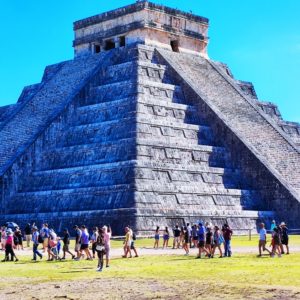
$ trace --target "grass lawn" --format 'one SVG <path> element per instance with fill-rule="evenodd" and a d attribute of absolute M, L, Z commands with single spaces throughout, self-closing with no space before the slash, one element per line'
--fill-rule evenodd
<path fill-rule="evenodd" d="M 95 272 L 97 261 L 81 261 L 77 262 L 69 260 L 62 262 L 49 262 L 43 261 L 36 263 L 31 263 L 31 257 L 23 257 L 19 263 L 0 263 L 0 299 L 18 299 L 17 295 L 22 295 L 21 299 L 52 299 L 56 298 L 75 299 L 195 299 L 213 299 L 217 298 L 230 299 L 300 299 L 300 252 L 279 258 L 271 258 L 267 256 L 260 258 L 250 254 L 235 255 L 231 258 L 217 258 L 196 260 L 194 256 L 188 257 L 181 255 L 148 256 L 129 259 L 113 259 L 110 268 L 105 270 L 101 273 Z M 246 237 L 235 237 L 233 246 L 257 246 L 257 236 L 251 241 Z M 138 246 L 148 247 L 153 245 L 153 239 L 137 240 Z M 293 243 L 300 244 L 300 237 L 292 237 Z M 122 241 L 114 241 L 113 246 L 118 247 L 122 246 Z M 95 288 L 102 292 L 95 298 L 94 293 Z M 41 289 L 45 291 L 41 297 L 38 296 Z"/>

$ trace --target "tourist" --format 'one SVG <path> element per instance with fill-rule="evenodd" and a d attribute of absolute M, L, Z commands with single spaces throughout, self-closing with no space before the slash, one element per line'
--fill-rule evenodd
<path fill-rule="evenodd" d="M 188 222 L 186 225 L 188 231 L 189 237 L 189 248 L 193 247 L 192 246 L 192 228 Z"/>
<path fill-rule="evenodd" d="M 30 243 L 32 239 L 32 231 L 30 223 L 27 223 L 26 227 L 25 225 L 24 231 L 26 242 L 27 248 L 31 247 L 30 246 Z"/>
<path fill-rule="evenodd" d="M 273 232 L 274 228 L 278 227 L 276 225 L 276 221 L 274 220 L 272 220 L 270 228 L 271 234 Z"/>
<path fill-rule="evenodd" d="M 206 236 L 205 243 L 205 247 L 207 250 L 209 254 L 208 256 L 211 257 L 212 252 L 213 238 L 213 233 L 211 229 L 212 228 L 208 226 L 206 229 Z"/>
<path fill-rule="evenodd" d="M 75 260 L 80 260 L 81 257 L 83 253 L 84 252 L 87 258 L 85 259 L 87 260 L 91 260 L 93 259 L 91 254 L 89 250 L 89 234 L 87 229 L 85 225 L 82 225 L 81 228 L 81 240 L 80 253 L 79 257 L 75 258 Z"/>
<path fill-rule="evenodd" d="M 112 234 L 112 231 L 110 226 L 103 226 L 104 241 L 105 247 L 106 263 L 106 267 L 107 269 L 110 265 L 110 258 L 111 242 L 110 242 Z"/>
<path fill-rule="evenodd" d="M 48 246 L 50 234 L 50 229 L 49 231 L 48 225 L 46 222 L 45 225 L 44 223 L 40 232 L 41 239 L 43 240 L 43 250 L 44 252 L 48 251 Z"/>
<path fill-rule="evenodd" d="M 69 248 L 70 242 L 70 235 L 67 228 L 65 228 L 63 232 L 64 236 L 63 234 L 63 255 L 62 259 L 65 260 L 66 256 L 67 253 L 71 255 L 73 260 L 76 256 L 71 252 Z"/>
<path fill-rule="evenodd" d="M 270 252 L 266 247 L 267 239 L 267 232 L 265 228 L 265 224 L 264 223 L 260 223 L 259 238 L 259 255 L 257 256 L 261 257 L 263 251 L 267 251 L 270 255 L 271 254 L 271 250 Z"/>
<path fill-rule="evenodd" d="M 214 227 L 213 240 L 213 246 L 211 258 L 213 258 L 215 253 L 215 251 L 218 247 L 219 253 L 220 253 L 219 258 L 222 258 L 223 256 L 223 255 L 222 251 L 221 246 L 224 242 L 224 239 L 221 232 L 220 231 L 218 226 L 216 226 Z"/>
<path fill-rule="evenodd" d="M 129 253 L 129 257 L 132 258 L 131 250 L 131 246 L 132 240 L 131 231 L 129 227 L 125 227 L 125 233 L 124 250 L 124 255 L 121 257 L 126 258 Z"/>
<path fill-rule="evenodd" d="M 198 244 L 198 229 L 196 224 L 195 223 L 192 227 L 192 234 L 191 232 L 192 236 L 193 248 L 197 248 Z"/>
<path fill-rule="evenodd" d="M 5 250 L 5 257 L 2 261 L 2 262 L 9 261 L 9 260 L 13 261 L 15 257 L 15 261 L 18 261 L 18 259 L 15 254 L 13 248 L 14 250 L 15 244 L 14 246 L 13 231 L 10 229 L 9 228 L 6 232 Z M 10 258 L 8 257 L 11 256 Z"/>
<path fill-rule="evenodd" d="M 187 227 L 184 227 L 183 230 L 184 238 L 183 245 L 183 249 L 184 249 L 186 253 L 184 254 L 188 256 L 189 255 L 190 245 L 190 233 Z"/>
<path fill-rule="evenodd" d="M 32 229 L 32 234 L 33 250 L 33 261 L 35 261 L 37 260 L 37 256 L 39 256 L 41 260 L 43 256 L 38 250 L 39 242 L 38 236 L 39 238 L 39 234 L 38 229 L 36 226 L 33 226 Z"/>
<path fill-rule="evenodd" d="M 98 227 L 94 227 L 93 229 L 93 233 L 91 237 L 92 248 L 93 260 L 95 257 L 96 251 L 97 239 L 99 234 Z"/>
<path fill-rule="evenodd" d="M 179 226 L 177 223 L 175 227 L 173 230 L 174 239 L 173 242 L 173 249 L 177 248 L 178 249 L 180 245 L 180 236 L 181 230 L 180 232 Z"/>
<path fill-rule="evenodd" d="M 100 228 L 97 237 L 96 245 L 96 249 L 98 257 L 98 265 L 97 270 L 98 272 L 102 272 L 104 262 L 105 246 L 105 241 L 104 232 L 103 228 Z"/>
<path fill-rule="evenodd" d="M 60 260 L 60 257 L 58 256 L 57 245 L 58 244 L 57 235 L 53 229 L 49 229 L 48 246 L 48 259 L 47 261 Z"/>
<path fill-rule="evenodd" d="M 157 228 L 156 228 L 154 237 L 155 241 L 154 245 L 154 249 L 157 249 L 159 246 L 160 233 L 159 232 L 160 227 L 158 225 Z"/>
<path fill-rule="evenodd" d="M 81 238 L 82 232 L 78 226 L 76 225 L 73 227 L 75 231 L 75 251 L 77 255 L 76 259 L 80 259 L 81 253 L 80 255 L 81 242 Z"/>
<path fill-rule="evenodd" d="M 230 257 L 232 256 L 231 243 L 231 239 L 233 232 L 229 226 L 228 224 L 224 224 L 222 229 L 224 240 L 224 245 L 225 251 L 224 256 L 226 257 Z"/>
<path fill-rule="evenodd" d="M 4 250 L 5 250 L 6 237 L 7 237 L 6 231 L 6 227 L 4 224 L 1 228 L 1 249 Z"/>
<path fill-rule="evenodd" d="M 210 253 L 205 248 L 205 239 L 206 235 L 205 228 L 201 222 L 197 225 L 199 225 L 198 232 L 198 254 L 196 258 L 201 259 L 201 255 L 203 251 L 204 252 L 210 257 Z"/>
<path fill-rule="evenodd" d="M 163 249 L 168 248 L 168 245 L 170 236 L 168 227 L 165 227 L 165 229 L 163 233 Z"/>
<path fill-rule="evenodd" d="M 279 227 L 275 227 L 273 230 L 272 237 L 272 241 L 271 243 L 272 247 L 271 258 L 272 256 L 274 259 L 276 253 L 279 256 L 277 257 L 281 257 L 281 247 L 280 249 L 281 242 L 281 238 L 279 230 Z"/>
<path fill-rule="evenodd" d="M 288 229 L 285 223 L 283 221 L 280 226 L 281 227 L 282 247 L 283 249 L 283 246 L 286 246 L 286 253 L 288 256 L 289 252 L 289 236 Z M 284 254 L 284 251 L 282 251 L 282 254 Z"/>
<path fill-rule="evenodd" d="M 22 233 L 19 227 L 16 227 L 16 229 L 14 233 L 14 237 L 15 245 L 17 250 L 24 250 L 23 245 L 23 238 Z"/>
<path fill-rule="evenodd" d="M 139 257 L 138 256 L 137 250 L 135 246 L 136 235 L 130 227 L 128 225 L 128 227 L 131 232 L 132 239 L 130 249 L 133 250 L 134 254 L 135 252 L 135 257 Z"/>

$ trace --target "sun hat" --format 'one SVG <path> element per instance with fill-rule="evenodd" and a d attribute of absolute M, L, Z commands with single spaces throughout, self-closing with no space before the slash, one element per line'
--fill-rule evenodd
<path fill-rule="evenodd" d="M 280 226 L 286 226 L 285 222 L 281 222 Z"/>

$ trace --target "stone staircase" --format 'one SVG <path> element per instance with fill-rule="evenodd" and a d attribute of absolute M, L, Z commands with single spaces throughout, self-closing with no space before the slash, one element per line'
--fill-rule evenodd
<path fill-rule="evenodd" d="M 252 177 L 258 189 L 260 188 L 259 182 L 265 176 L 266 168 L 271 176 L 276 177 L 272 180 L 269 179 L 269 184 L 264 183 L 265 186 L 270 185 L 266 189 L 269 194 L 269 198 L 274 198 L 273 202 L 270 206 L 279 213 L 280 217 L 285 218 L 294 219 L 294 224 L 297 224 L 296 217 L 299 211 L 300 203 L 300 176 L 299 169 L 295 167 L 300 164 L 300 156 L 299 151 L 292 139 L 288 136 L 265 114 L 261 110 L 258 106 L 257 101 L 249 97 L 242 93 L 237 84 L 219 65 L 213 62 L 197 56 L 174 53 L 160 49 L 157 50 L 161 58 L 160 63 L 165 62 L 172 70 L 174 77 L 182 80 L 188 93 L 198 99 L 198 106 L 201 107 L 198 111 L 200 115 L 204 115 L 204 110 L 210 122 L 220 123 L 214 129 L 219 135 L 224 134 L 224 144 L 231 150 L 232 156 L 237 156 L 233 147 L 238 148 L 232 141 L 237 137 L 240 144 L 247 148 L 251 153 L 253 160 L 258 160 L 261 166 L 259 171 L 255 170 L 253 162 L 253 169 L 249 168 L 250 161 L 239 165 L 244 169 L 248 169 L 247 176 Z M 271 186 L 274 186 L 274 190 L 278 190 L 278 185 L 282 191 L 279 191 L 285 195 L 280 197 L 273 192 Z M 225 135 L 230 135 L 230 141 L 226 141 Z M 211 117 L 214 113 L 214 119 Z M 275 200 L 276 197 L 280 199 Z M 291 213 L 290 210 L 295 211 Z"/>

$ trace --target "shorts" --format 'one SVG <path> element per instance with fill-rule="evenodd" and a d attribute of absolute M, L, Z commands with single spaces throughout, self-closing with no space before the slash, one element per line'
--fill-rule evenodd
<path fill-rule="evenodd" d="M 187 245 L 189 243 L 189 239 L 186 239 L 185 237 L 184 241 Z"/>
<path fill-rule="evenodd" d="M 155 235 L 155 240 L 159 240 L 160 239 L 160 235 L 158 234 Z"/>
<path fill-rule="evenodd" d="M 81 245 L 82 244 L 78 243 L 76 244 L 75 245 L 75 251 L 80 251 L 81 247 Z"/>
<path fill-rule="evenodd" d="M 63 251 L 66 251 L 64 252 L 69 251 L 69 245 L 68 244 L 64 244 L 63 247 Z"/>
<path fill-rule="evenodd" d="M 132 250 L 135 248 L 134 241 L 132 241 L 130 247 L 131 251 Z"/>
<path fill-rule="evenodd" d="M 205 242 L 203 241 L 199 241 L 198 243 L 198 247 L 201 248 L 203 248 L 205 246 Z"/>
<path fill-rule="evenodd" d="M 132 243 L 132 241 L 130 240 L 128 241 L 127 241 L 126 245 L 127 247 L 131 247 Z"/>
<path fill-rule="evenodd" d="M 163 238 L 165 241 L 169 240 L 169 235 L 164 235 Z"/>
<path fill-rule="evenodd" d="M 174 237 L 174 242 L 179 243 L 180 241 L 180 237 Z"/>
<path fill-rule="evenodd" d="M 80 250 L 84 250 L 89 248 L 87 247 L 90 245 L 86 244 L 81 244 Z"/>
<path fill-rule="evenodd" d="M 289 241 L 289 239 L 282 239 L 282 244 L 284 245 L 288 245 Z"/>

